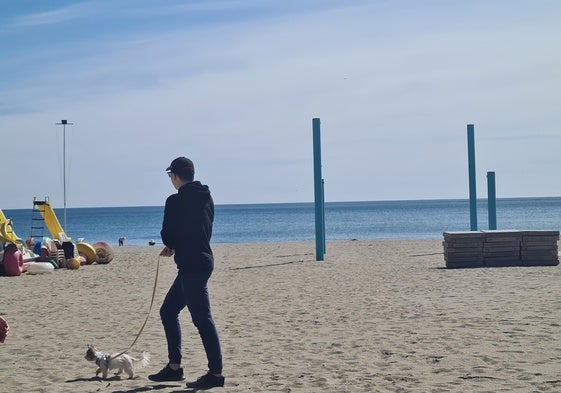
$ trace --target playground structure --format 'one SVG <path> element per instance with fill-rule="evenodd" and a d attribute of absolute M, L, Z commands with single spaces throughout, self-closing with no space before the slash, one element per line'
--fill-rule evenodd
<path fill-rule="evenodd" d="M 66 234 L 59 221 L 49 201 L 46 197 L 44 201 L 34 199 L 33 204 L 34 212 L 36 211 L 40 213 L 41 217 L 41 220 L 50 232 L 51 238 L 57 239 L 61 242 L 65 242 L 70 240 Z M 42 229 L 43 225 L 39 225 L 39 226 L 32 224 L 31 231 L 31 238 L 33 235 L 33 231 L 36 229 Z M 35 217 L 31 220 L 38 221 Z"/>
<path fill-rule="evenodd" d="M 67 266 L 67 261 L 77 257 L 84 258 L 84 264 L 91 264 L 95 262 L 102 263 L 109 263 L 110 261 L 106 254 L 113 254 L 107 248 L 111 247 L 105 243 L 97 243 L 93 246 L 86 242 L 80 241 L 73 244 L 70 238 L 62 227 L 48 198 L 42 200 L 34 199 L 33 204 L 34 212 L 38 211 L 42 219 L 32 218 L 33 222 L 41 221 L 39 226 L 32 224 L 32 235 L 34 230 L 41 229 L 43 225 L 47 227 L 52 239 L 57 239 L 62 246 L 64 257 L 60 257 L 60 249 L 57 249 L 57 263 L 65 265 L 63 267 L 75 267 L 74 263 Z M 52 248 L 50 251 L 53 252 Z"/>
<path fill-rule="evenodd" d="M 79 240 L 74 244 L 61 225 L 49 200 L 46 198 L 42 200 L 33 199 L 33 212 L 31 230 L 29 238 L 25 242 L 13 231 L 13 221 L 7 218 L 0 209 L 0 261 L 3 265 L 4 273 L 9 276 L 17 276 L 26 271 L 32 274 L 51 272 L 55 268 L 66 267 L 72 269 L 76 269 L 83 265 L 87 265 L 95 263 L 102 264 L 108 264 L 113 258 L 114 254 L 111 246 L 104 242 L 98 242 L 93 245 Z M 45 236 L 44 229 L 48 230 L 50 237 Z"/>

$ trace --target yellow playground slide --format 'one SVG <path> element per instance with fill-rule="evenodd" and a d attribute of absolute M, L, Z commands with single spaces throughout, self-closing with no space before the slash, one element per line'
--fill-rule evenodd
<path fill-rule="evenodd" d="M 12 223 L 11 219 L 8 220 L 0 208 L 0 240 L 4 243 L 13 243 L 19 246 L 23 244 L 21 239 L 17 236 L 13 230 Z"/>
<path fill-rule="evenodd" d="M 62 242 L 63 241 L 71 240 L 66 236 L 65 232 L 57 218 L 53 208 L 52 207 L 49 200 L 45 200 L 41 201 L 37 200 L 32 201 L 42 216 L 46 226 L 50 233 L 52 239 L 58 239 Z"/>

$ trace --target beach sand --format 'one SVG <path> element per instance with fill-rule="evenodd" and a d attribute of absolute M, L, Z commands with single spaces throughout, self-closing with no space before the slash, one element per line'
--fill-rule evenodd
<path fill-rule="evenodd" d="M 316 263 L 314 243 L 214 245 L 216 268 L 209 285 L 214 316 L 222 340 L 226 386 L 212 391 L 241 392 L 561 392 L 561 295 L 561 269 L 557 267 L 520 267 L 464 269 L 445 269 L 441 239 L 416 241 L 362 241 L 328 242 L 325 261 Z M 113 377 L 106 381 L 95 378 L 96 365 L 83 359 L 88 342 L 105 352 L 116 352 L 128 348 L 148 313 L 160 247 L 124 247 L 115 247 L 115 258 L 110 264 L 84 266 L 77 270 L 60 269 L 51 274 L 0 278 L 0 313 L 10 324 L 10 334 L 0 348 L 0 392 L 189 392 L 184 383 L 152 383 L 146 378 L 167 363 L 166 341 L 157 311 L 177 270 L 171 259 L 162 257 L 154 307 L 143 333 L 130 353 L 150 352 L 152 360 L 147 368 L 137 370 L 135 378 Z M 206 361 L 201 342 L 186 310 L 181 314 L 185 375 L 192 381 L 206 371 Z"/>

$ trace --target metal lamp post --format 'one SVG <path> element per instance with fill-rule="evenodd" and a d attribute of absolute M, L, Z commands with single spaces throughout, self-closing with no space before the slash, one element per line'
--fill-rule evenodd
<path fill-rule="evenodd" d="M 66 231 L 67 230 L 66 221 L 66 185 L 66 133 L 65 131 L 66 125 L 73 125 L 73 123 L 70 123 L 66 120 L 61 120 L 61 122 L 60 123 L 56 123 L 56 125 L 62 125 L 63 127 L 63 195 L 64 217 L 64 230 Z"/>

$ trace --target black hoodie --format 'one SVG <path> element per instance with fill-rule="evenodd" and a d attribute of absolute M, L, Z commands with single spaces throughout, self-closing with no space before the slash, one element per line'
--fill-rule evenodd
<path fill-rule="evenodd" d="M 201 272 L 212 271 L 214 262 L 210 242 L 214 217 L 214 203 L 209 188 L 197 181 L 186 184 L 179 188 L 177 193 L 170 196 L 166 199 L 161 235 L 163 243 L 169 248 L 175 251 L 174 258 L 180 273 Z"/>

